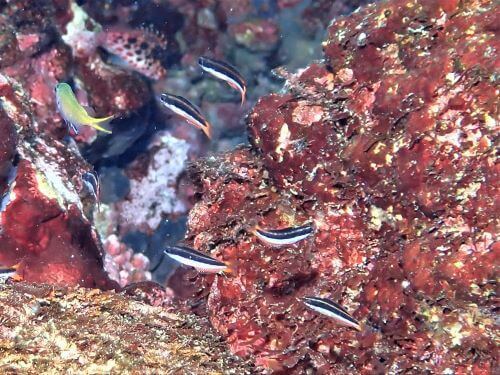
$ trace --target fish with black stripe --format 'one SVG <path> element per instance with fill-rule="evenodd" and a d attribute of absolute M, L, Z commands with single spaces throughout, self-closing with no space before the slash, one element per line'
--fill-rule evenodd
<path fill-rule="evenodd" d="M 212 126 L 205 118 L 201 113 L 200 109 L 188 100 L 180 96 L 175 95 L 167 93 L 163 93 L 160 97 L 161 103 L 167 108 L 190 123 L 190 124 L 203 131 L 207 136 L 210 140 L 212 137 Z"/>
<path fill-rule="evenodd" d="M 95 200 L 97 204 L 98 209 L 100 212 L 100 184 L 99 177 L 95 171 L 90 171 L 83 174 L 82 175 L 82 179 L 83 183 L 87 189 L 91 193 Z"/>
<path fill-rule="evenodd" d="M 309 223 L 304 225 L 295 227 L 289 227 L 281 229 L 269 229 L 263 230 L 260 226 L 256 226 L 253 232 L 259 239 L 266 243 L 274 246 L 278 246 L 289 245 L 294 244 L 310 236 L 315 231 L 311 223 Z"/>
<path fill-rule="evenodd" d="M 303 297 L 302 300 L 306 306 L 315 311 L 321 314 L 329 317 L 344 325 L 349 327 L 354 328 L 359 331 L 361 330 L 361 326 L 358 320 L 355 319 L 347 310 L 337 303 L 329 299 L 316 297 Z"/>
<path fill-rule="evenodd" d="M 9 267 L 0 267 L 0 283 L 4 283 L 9 279 L 17 281 L 21 281 L 23 279 L 21 275 L 18 272 L 19 264 Z"/>
<path fill-rule="evenodd" d="M 240 92 L 241 98 L 241 106 L 245 102 L 246 96 L 246 92 L 247 88 L 245 79 L 243 77 L 234 66 L 222 61 L 213 59 L 205 56 L 200 56 L 198 62 L 198 63 L 202 70 L 219 79 L 224 81 L 231 87 L 236 90 Z"/>
<path fill-rule="evenodd" d="M 225 263 L 187 246 L 169 246 L 164 250 L 164 254 L 182 264 L 188 266 L 195 268 L 197 271 L 205 273 L 212 273 L 227 272 L 229 271 L 228 267 Z"/>

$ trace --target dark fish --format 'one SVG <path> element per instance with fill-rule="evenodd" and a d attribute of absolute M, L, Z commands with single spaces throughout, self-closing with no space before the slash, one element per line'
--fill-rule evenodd
<path fill-rule="evenodd" d="M 167 93 L 163 93 L 160 97 L 161 102 L 164 106 L 185 119 L 190 123 L 197 128 L 202 130 L 207 136 L 210 140 L 212 136 L 212 129 L 210 124 L 204 117 L 196 106 L 185 98 Z"/>
<path fill-rule="evenodd" d="M 191 248 L 183 246 L 169 246 L 163 251 L 166 255 L 184 265 L 190 266 L 201 272 L 210 273 L 216 273 L 228 270 L 227 269 L 227 265 L 225 263 L 211 257 L 205 254 Z"/>
<path fill-rule="evenodd" d="M 243 104 L 245 100 L 246 94 L 246 89 L 247 89 L 245 80 L 235 67 L 227 63 L 217 60 L 202 56 L 199 58 L 198 63 L 203 70 L 217 78 L 222 80 L 229 84 L 232 88 L 239 91 L 241 95 L 241 104 Z"/>
<path fill-rule="evenodd" d="M 311 297 L 305 297 L 302 299 L 306 306 L 322 314 L 332 318 L 344 325 L 354 328 L 361 331 L 360 323 L 353 317 L 343 307 L 336 303 L 330 300 L 325 298 Z"/>
<path fill-rule="evenodd" d="M 82 175 L 82 180 L 86 187 L 92 194 L 97 203 L 98 207 L 98 211 L 100 208 L 100 183 L 99 178 L 96 172 L 94 171 L 90 171 L 85 173 Z"/>
<path fill-rule="evenodd" d="M 308 224 L 297 227 L 291 227 L 282 229 L 272 230 L 264 230 L 257 226 L 254 231 L 254 233 L 258 238 L 267 243 L 278 246 L 284 245 L 288 245 L 293 244 L 306 238 L 312 234 L 314 230 L 312 224 Z"/>

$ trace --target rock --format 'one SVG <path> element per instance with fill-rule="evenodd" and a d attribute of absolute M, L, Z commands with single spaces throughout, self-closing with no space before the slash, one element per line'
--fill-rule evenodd
<path fill-rule="evenodd" d="M 167 312 L 162 308 L 149 306 L 117 294 L 89 289 L 59 289 L 43 284 L 14 283 L 10 285 L 0 285 L 0 367 L 3 373 L 43 373 L 47 371 L 58 374 L 69 373 L 172 373 L 251 374 L 251 366 L 238 360 L 228 352 L 220 338 L 209 328 L 205 319 L 179 313 Z"/>
<path fill-rule="evenodd" d="M 0 253 L 0 264 L 5 265 L 21 264 L 18 272 L 26 281 L 49 282 L 61 285 L 81 285 L 91 287 L 113 288 L 117 285 L 110 281 L 103 269 L 100 241 L 87 216 L 95 202 L 86 200 L 80 176 L 91 168 L 82 158 L 79 153 L 62 142 L 55 140 L 48 134 L 40 131 L 39 124 L 26 114 L 33 113 L 32 104 L 28 101 L 29 97 L 19 83 L 4 75 L 0 75 L 0 99 L 4 106 L 0 110 L 3 151 L 2 155 L 3 177 L 1 189 L 3 193 L 0 215 L 2 251 Z"/>
<path fill-rule="evenodd" d="M 495 142 L 498 126 L 496 62 L 494 58 L 497 5 L 490 1 L 450 2 L 412 2 L 390 1 L 367 7 L 330 25 L 324 47 L 325 60 L 286 78 L 288 92 L 261 98 L 248 118 L 252 146 L 199 161 L 191 173 L 202 197 L 190 212 L 186 243 L 227 263 L 233 272 L 226 276 L 198 276 L 188 271 L 177 271 L 170 286 L 196 311 L 209 314 L 213 326 L 226 338 L 234 354 L 251 358 L 266 371 L 370 374 L 399 372 L 434 373 L 495 373 L 498 369 L 495 359 L 495 262 L 500 250 L 496 237 L 498 176 Z M 273 229 L 299 225 L 313 221 L 315 236 L 288 247 L 272 248 L 258 241 L 251 233 L 256 224 Z M 338 325 L 333 320 L 309 310 L 299 299 L 310 295 L 334 299 L 363 324 L 361 333 Z"/>
<path fill-rule="evenodd" d="M 230 26 L 229 31 L 230 35 L 234 38 L 237 43 L 244 46 L 252 51 L 259 52 L 269 52 L 275 49 L 279 41 L 279 36 L 280 32 L 279 27 L 276 23 L 270 20 L 256 20 L 254 21 L 249 21 L 236 24 Z"/>

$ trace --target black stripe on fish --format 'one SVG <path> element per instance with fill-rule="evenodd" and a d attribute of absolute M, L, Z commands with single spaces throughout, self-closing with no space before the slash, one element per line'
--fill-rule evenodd
<path fill-rule="evenodd" d="M 312 224 L 307 224 L 302 226 L 294 227 L 290 227 L 281 229 L 273 230 L 264 230 L 258 227 L 256 230 L 260 235 L 270 239 L 281 240 L 290 240 L 294 238 L 302 237 L 313 233 L 313 229 Z"/>
<path fill-rule="evenodd" d="M 218 60 L 213 59 L 203 56 L 199 58 L 198 63 L 203 69 L 211 69 L 216 71 L 226 76 L 230 79 L 236 82 L 242 89 L 246 89 L 246 82 L 242 75 L 238 71 L 235 67 L 225 62 Z"/>
<path fill-rule="evenodd" d="M 17 267 L 10 267 L 8 268 L 0 268 L 0 280 L 1 282 L 5 282 L 9 279 L 16 279 L 17 273 Z"/>
<path fill-rule="evenodd" d="M 163 104 L 177 107 L 183 111 L 187 114 L 195 119 L 199 122 L 203 124 L 207 121 L 206 120 L 197 106 L 185 98 L 180 96 L 175 95 L 166 93 L 164 93 L 159 97 Z"/>
<path fill-rule="evenodd" d="M 89 171 L 82 174 L 82 180 L 87 187 L 93 195 L 98 207 L 98 210 L 100 210 L 100 181 L 97 172 L 93 171 Z"/>
<path fill-rule="evenodd" d="M 203 56 L 199 58 L 198 63 L 203 70 L 216 78 L 224 81 L 228 84 L 233 88 L 239 91 L 241 95 L 241 104 L 245 103 L 246 91 L 247 89 L 245 80 L 239 72 L 231 65 L 221 61 L 208 58 Z"/>
<path fill-rule="evenodd" d="M 164 251 L 165 254 L 171 258 L 185 265 L 191 266 L 197 269 L 209 272 L 217 272 L 224 271 L 227 267 L 225 263 L 211 257 L 205 254 L 186 246 L 168 246 Z"/>
<path fill-rule="evenodd" d="M 0 276 L 11 274 L 16 272 L 17 270 L 17 269 L 12 267 L 10 268 L 0 268 Z"/>
<path fill-rule="evenodd" d="M 303 302 L 310 308 L 322 314 L 332 318 L 346 325 L 354 328 L 360 330 L 360 322 L 350 315 L 345 308 L 331 300 L 325 298 L 311 297 L 304 297 Z"/>

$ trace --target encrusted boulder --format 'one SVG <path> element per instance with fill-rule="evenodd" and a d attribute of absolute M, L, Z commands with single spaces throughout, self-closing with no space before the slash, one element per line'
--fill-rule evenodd
<path fill-rule="evenodd" d="M 330 24 L 324 47 L 325 60 L 294 74 L 285 73 L 287 92 L 262 98 L 248 117 L 252 146 L 202 161 L 191 171 L 203 197 L 190 213 L 188 243 L 228 263 L 232 272 L 226 276 L 197 277 L 189 272 L 175 276 L 172 285 L 191 306 L 208 311 L 212 324 L 226 337 L 234 354 L 252 357 L 257 364 L 269 370 L 296 374 L 314 370 L 320 373 L 493 373 L 498 372 L 494 315 L 496 282 L 495 269 L 500 249 L 495 232 L 498 225 L 498 167 L 496 160 L 498 125 L 497 39 L 499 7 L 493 1 L 391 1 L 369 6 Z M 251 233 L 256 224 L 273 229 L 300 225 L 311 221 L 316 229 L 314 235 L 292 246 L 275 248 L 258 241 Z M 359 333 L 308 309 L 299 298 L 312 295 L 336 300 L 364 325 Z"/>

